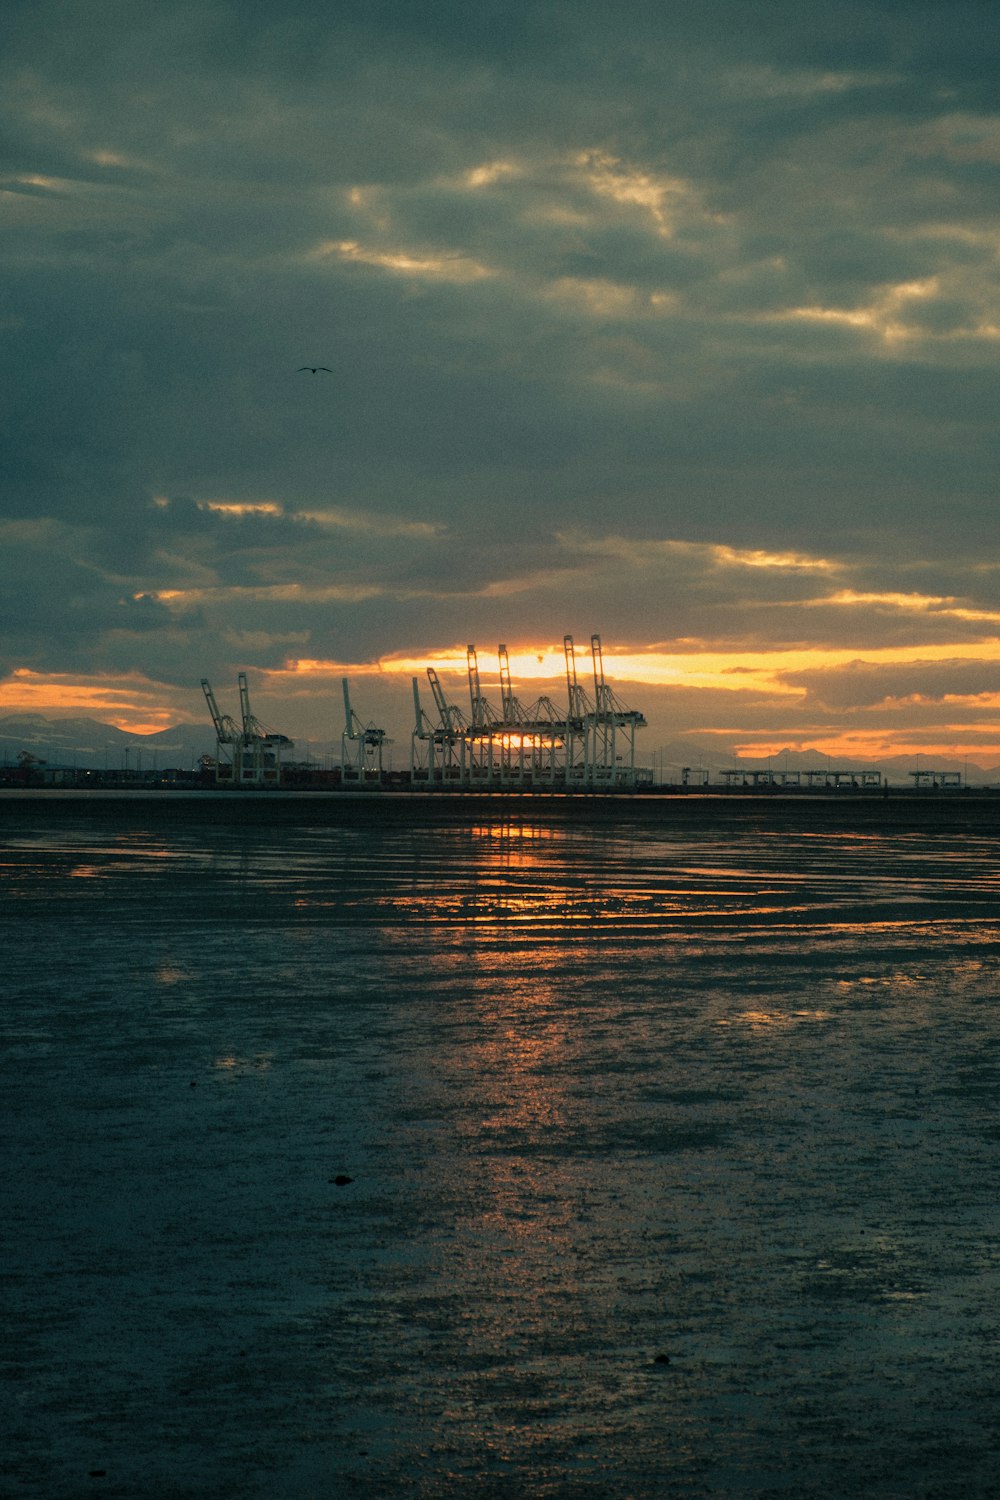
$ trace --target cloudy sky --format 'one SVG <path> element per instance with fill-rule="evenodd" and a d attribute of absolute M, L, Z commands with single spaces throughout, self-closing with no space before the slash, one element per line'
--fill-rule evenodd
<path fill-rule="evenodd" d="M 432 661 L 459 702 L 468 641 L 492 684 L 498 641 L 509 645 L 523 700 L 557 687 L 567 631 L 582 654 L 598 630 L 619 695 L 650 718 L 644 746 L 694 736 L 714 761 L 799 747 L 847 760 L 904 753 L 1000 762 L 1000 561 L 997 510 L 1000 200 L 999 26 L 992 0 L 698 0 L 529 0 L 6 0 L 0 72 L 5 483 L 0 500 L 0 713 L 86 714 L 140 730 L 205 718 L 201 676 L 233 710 L 237 670 L 248 671 L 258 716 L 299 739 L 340 734 L 340 676 L 352 674 L 356 710 L 406 739 L 411 716 L 410 676 Z"/>

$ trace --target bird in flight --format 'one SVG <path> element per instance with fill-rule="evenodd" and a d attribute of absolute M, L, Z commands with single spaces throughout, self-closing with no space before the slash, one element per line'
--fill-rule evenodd
<path fill-rule="evenodd" d="M 318 371 L 324 371 L 328 373 L 332 373 L 329 367 L 322 366 L 316 367 L 304 366 L 299 368 L 298 372 L 309 371 L 315 375 Z"/>

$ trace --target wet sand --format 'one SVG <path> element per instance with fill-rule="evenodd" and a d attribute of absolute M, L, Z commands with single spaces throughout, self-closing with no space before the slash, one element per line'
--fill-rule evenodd
<path fill-rule="evenodd" d="M 1000 1245 L 997 814 L 991 801 L 622 799 L 623 805 L 488 798 L 484 807 L 346 804 L 342 798 L 86 798 L 46 793 L 0 805 L 4 987 L 5 1294 L 3 1491 L 24 1496 L 340 1497 L 989 1496 L 1000 1486 Z"/>

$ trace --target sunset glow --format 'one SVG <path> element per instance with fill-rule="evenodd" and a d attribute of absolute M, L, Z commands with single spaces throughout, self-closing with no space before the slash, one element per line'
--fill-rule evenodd
<path fill-rule="evenodd" d="M 996 1412 L 1000 876 L 1000 1 L 644 0 L 0 0 L 2 482 L 0 492 L 0 874 L 3 916 L 8 1489 L 23 1499 L 392 1500 L 1000 1497 Z"/>
<path fill-rule="evenodd" d="M 717 652 L 695 649 L 684 653 L 603 651 L 605 676 L 619 684 L 713 688 L 734 692 L 755 691 L 800 698 L 807 689 L 783 681 L 787 675 L 864 663 L 905 665 L 916 660 L 935 662 L 962 659 L 1000 664 L 1000 646 L 993 642 L 986 644 L 925 645 L 909 650 L 886 647 L 863 652 L 821 647 L 803 649 L 743 652 Z M 563 651 L 548 645 L 536 649 L 510 649 L 512 676 L 523 681 L 550 682 L 566 679 Z M 427 668 L 466 675 L 465 648 L 419 657 L 385 658 L 378 663 L 378 671 L 406 675 L 422 674 Z M 584 685 L 592 667 L 588 643 L 576 647 L 576 671 Z M 291 663 L 288 670 L 338 671 L 331 663 Z M 479 667 L 488 666 L 488 654 L 484 652 Z"/>
<path fill-rule="evenodd" d="M 837 754 L 990 756 L 1000 733 L 1000 554 L 995 537 L 999 231 L 984 206 L 983 183 L 1000 158 L 992 69 L 980 11 L 963 0 L 913 20 L 898 6 L 773 12 L 649 6 L 623 29 L 598 8 L 498 10 L 495 18 L 311 7 L 273 33 L 237 11 L 220 90 L 214 0 L 189 34 L 174 0 L 120 29 L 104 0 L 49 26 L 47 0 L 17 9 L 0 102 L 16 151 L 3 186 L 10 229 L 3 258 L 12 464 L 0 504 L 0 714 L 88 715 L 132 728 L 206 722 L 202 677 L 231 705 L 241 672 L 274 730 L 339 748 L 343 676 L 350 677 L 361 715 L 407 746 L 414 719 L 409 679 L 437 670 L 449 703 L 468 713 L 467 642 L 477 641 L 484 694 L 499 701 L 496 643 L 506 641 L 518 701 L 566 703 L 563 631 L 574 634 L 579 688 L 594 697 L 590 631 L 601 632 L 607 683 L 646 718 L 637 753 L 731 759 L 740 747 L 838 745 Z"/>
<path fill-rule="evenodd" d="M 168 728 L 178 720 L 178 709 L 165 700 L 163 687 L 141 679 L 109 679 L 85 680 L 60 676 L 48 677 L 20 667 L 0 685 L 4 713 L 41 713 L 56 716 L 96 716 L 119 729 L 138 734 L 149 734 Z"/>
<path fill-rule="evenodd" d="M 923 645 L 913 650 L 885 647 L 860 653 L 827 647 L 766 651 L 659 650 L 620 652 L 604 647 L 605 678 L 629 707 L 642 708 L 660 739 L 676 717 L 675 701 L 683 701 L 686 733 L 702 736 L 705 745 L 732 743 L 734 754 L 755 758 L 800 750 L 838 758 L 871 759 L 908 753 L 1000 763 L 1000 691 L 983 686 L 972 692 L 890 692 L 893 672 L 952 670 L 956 663 L 1000 669 L 1000 648 L 993 641 Z M 340 679 L 348 677 L 362 696 L 370 692 L 364 683 L 380 681 L 388 712 L 405 725 L 411 716 L 407 678 L 415 677 L 424 693 L 428 666 L 440 674 L 450 701 L 467 705 L 468 691 L 465 645 L 417 656 L 390 656 L 368 663 L 302 656 L 250 674 L 261 710 L 277 723 L 282 699 L 321 706 L 327 724 L 340 713 Z M 145 677 L 47 675 L 19 667 L 0 686 L 7 713 L 37 712 L 56 716 L 93 716 L 136 734 L 152 733 L 179 722 L 200 722 L 205 718 L 196 688 L 166 688 Z M 811 682 L 841 672 L 887 672 L 885 693 L 861 709 L 865 724 L 817 724 Z M 562 647 L 546 642 L 509 651 L 514 688 L 525 705 L 543 693 L 558 705 L 566 699 L 566 670 Z M 789 722 L 775 732 L 713 723 L 720 695 L 734 703 L 784 705 L 806 715 L 805 723 Z M 484 691 L 499 701 L 499 676 L 493 652 L 480 649 L 479 666 Z M 575 647 L 577 680 L 592 697 L 594 688 L 588 636 Z M 282 726 L 299 733 L 298 712 Z M 261 646 L 271 638 L 260 632 Z"/>

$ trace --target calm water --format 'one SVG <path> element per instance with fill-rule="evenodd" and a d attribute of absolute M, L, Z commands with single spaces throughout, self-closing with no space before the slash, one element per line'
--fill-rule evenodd
<path fill-rule="evenodd" d="M 332 1497 L 989 1496 L 1000 1490 L 1000 1024 L 1000 834 L 981 809 L 652 803 L 620 810 L 469 808 L 445 817 L 297 799 L 235 814 L 236 800 L 89 802 L 48 798 L 0 803 L 5 1162 L 4 1494 L 45 1497 Z"/>

